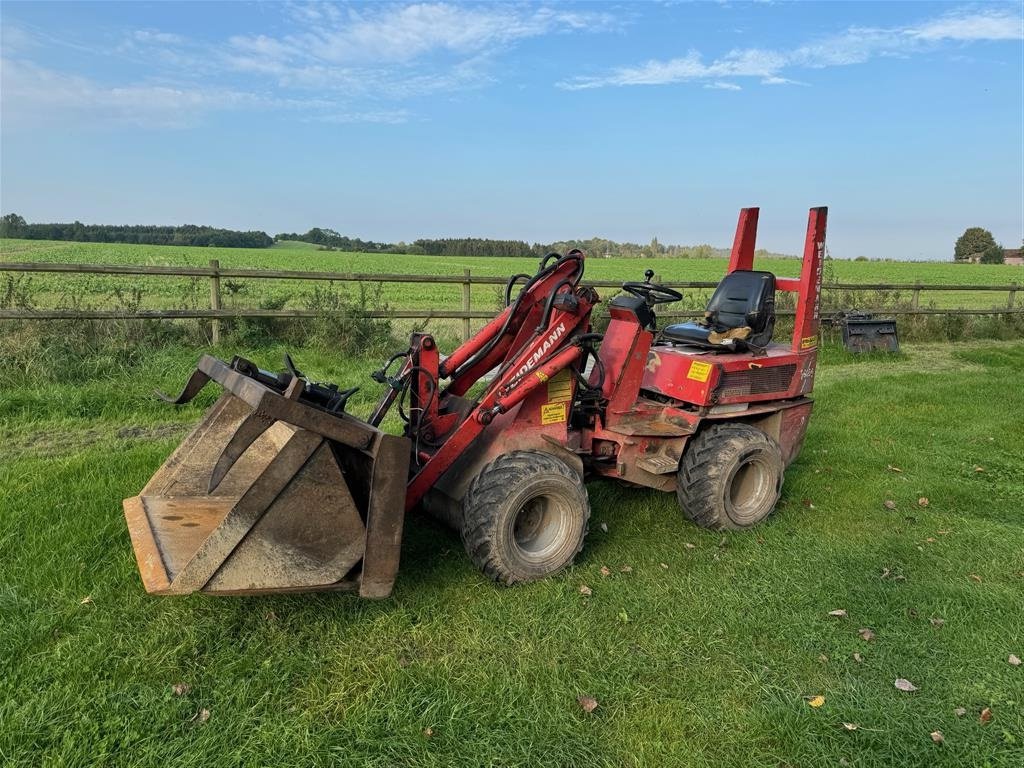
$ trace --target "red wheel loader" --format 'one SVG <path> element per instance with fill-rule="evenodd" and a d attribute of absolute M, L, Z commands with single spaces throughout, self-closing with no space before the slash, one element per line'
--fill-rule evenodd
<path fill-rule="evenodd" d="M 470 340 L 444 358 L 430 334 L 414 332 L 409 346 L 372 375 L 385 391 L 366 422 L 344 412 L 350 391 L 310 381 L 287 359 L 285 373 L 270 373 L 239 357 L 227 363 L 205 355 L 175 403 L 186 403 L 211 379 L 225 390 L 206 417 L 124 509 L 144 585 L 151 594 L 246 594 L 312 590 L 351 590 L 375 599 L 389 595 L 397 573 L 404 518 L 411 510 L 428 509 L 459 531 L 470 559 L 488 576 L 507 585 L 544 577 L 566 567 L 583 547 L 590 511 L 584 478 L 603 477 L 675 493 L 684 514 L 700 526 L 745 529 L 767 517 L 779 499 L 785 468 L 799 452 L 811 411 L 827 209 L 810 209 L 800 276 L 782 277 L 753 269 L 758 208 L 740 212 L 729 267 L 700 321 L 657 326 L 656 307 L 682 299 L 678 292 L 650 281 L 627 282 L 609 305 L 610 320 L 603 335 L 592 331 L 591 314 L 599 296 L 584 283 L 584 253 L 549 254 L 533 275 L 514 275 L 505 287 L 505 309 Z M 776 290 L 797 294 L 793 338 L 773 344 Z M 403 435 L 387 434 L 379 426 L 392 408 L 404 421 Z"/>

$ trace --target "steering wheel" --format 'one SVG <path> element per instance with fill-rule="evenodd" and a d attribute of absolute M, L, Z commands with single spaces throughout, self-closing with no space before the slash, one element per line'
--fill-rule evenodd
<path fill-rule="evenodd" d="M 626 282 L 621 285 L 623 290 L 645 301 L 649 306 L 680 301 L 683 297 L 680 292 L 654 283 L 649 282 L 654 275 L 653 270 L 646 270 L 645 274 L 646 282 Z"/>

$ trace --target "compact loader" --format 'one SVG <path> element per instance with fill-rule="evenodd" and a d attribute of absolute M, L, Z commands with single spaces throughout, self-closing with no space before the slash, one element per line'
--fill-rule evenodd
<path fill-rule="evenodd" d="M 651 270 L 610 301 L 607 330 L 593 333 L 590 315 L 599 295 L 583 282 L 585 257 L 579 250 L 545 256 L 534 275 L 513 275 L 505 289 L 505 309 L 464 345 L 443 357 L 432 335 L 414 332 L 408 349 L 393 356 L 373 377 L 384 393 L 366 422 L 344 412 L 350 391 L 308 380 L 287 357 L 284 373 L 267 372 L 238 356 L 228 363 L 205 355 L 175 403 L 187 403 L 212 379 L 225 390 L 206 417 L 124 509 L 144 586 L 152 594 L 248 594 L 316 590 L 351 590 L 371 599 L 389 596 L 398 569 L 404 517 L 411 510 L 429 510 L 459 531 L 470 559 L 490 578 L 507 585 L 548 576 L 567 566 L 583 546 L 590 513 L 585 477 L 601 477 L 675 493 L 685 517 L 710 529 L 748 529 L 770 514 L 779 499 L 785 468 L 799 453 L 811 411 L 827 208 L 810 209 L 800 276 L 785 278 L 753 269 L 758 208 L 741 210 L 728 269 L 700 321 L 657 326 L 656 307 L 682 299 L 677 291 L 651 282 Z M 788 343 L 773 343 L 776 290 L 796 293 L 794 332 Z M 389 410 L 397 409 L 405 426 L 400 436 L 379 428 Z"/>

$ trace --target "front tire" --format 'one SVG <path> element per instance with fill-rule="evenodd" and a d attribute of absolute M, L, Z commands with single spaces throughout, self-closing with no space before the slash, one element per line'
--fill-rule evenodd
<path fill-rule="evenodd" d="M 771 513 L 779 499 L 783 482 L 784 466 L 780 447 L 772 437 L 751 425 L 740 423 L 712 424 L 698 434 L 687 447 L 677 474 L 677 495 L 680 506 L 685 516 L 700 526 L 716 530 L 751 528 Z"/>
<path fill-rule="evenodd" d="M 510 585 L 546 577 L 565 568 L 582 548 L 590 513 L 589 499 L 580 475 L 564 462 L 549 454 L 533 451 L 516 451 L 499 457 L 484 467 L 471 483 L 463 501 L 462 539 L 468 555 L 481 571 L 494 580 Z"/>

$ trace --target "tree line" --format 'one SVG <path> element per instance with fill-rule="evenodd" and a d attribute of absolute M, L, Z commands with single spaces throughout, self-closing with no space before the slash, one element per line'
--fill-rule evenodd
<path fill-rule="evenodd" d="M 167 226 L 132 225 L 100 225 L 84 224 L 76 220 L 71 223 L 27 223 L 23 217 L 13 213 L 0 217 L 0 237 L 39 240 L 193 246 L 206 246 L 248 248 L 265 248 L 273 245 L 274 239 L 262 231 L 237 231 L 197 225 Z"/>
<path fill-rule="evenodd" d="M 13 213 L 0 217 L 0 237 L 13 238 L 86 242 L 110 242 L 138 244 L 254 248 L 270 247 L 275 241 L 298 241 L 318 245 L 322 250 L 462 257 L 527 257 L 540 258 L 552 252 L 565 253 L 577 247 L 592 257 L 646 258 L 713 258 L 727 256 L 730 251 L 705 244 L 693 246 L 665 245 L 654 238 L 648 243 L 618 242 L 603 238 L 564 240 L 551 243 L 529 243 L 523 240 L 479 238 L 422 238 L 409 243 L 401 241 L 395 243 L 379 242 L 346 236 L 332 229 L 315 227 L 304 233 L 279 233 L 272 238 L 263 231 L 238 231 L 195 225 L 169 226 L 147 226 L 89 225 L 76 221 L 72 223 L 27 223 L 23 217 Z M 758 250 L 758 256 L 780 255 Z"/>
<path fill-rule="evenodd" d="M 418 239 L 410 243 L 403 242 L 391 243 L 367 241 L 342 235 L 334 230 L 323 228 L 314 228 L 305 233 L 280 233 L 274 236 L 276 241 L 299 241 L 315 244 L 326 250 L 462 257 L 474 256 L 485 257 L 542 257 L 551 252 L 565 253 L 577 247 L 591 256 L 601 257 L 640 258 L 664 257 L 681 258 L 715 258 L 729 255 L 728 249 L 715 248 L 707 244 L 694 246 L 663 245 L 655 237 L 647 244 L 614 241 L 602 238 L 557 241 L 553 243 L 531 243 L 521 240 L 478 238 L 458 238 Z"/>

